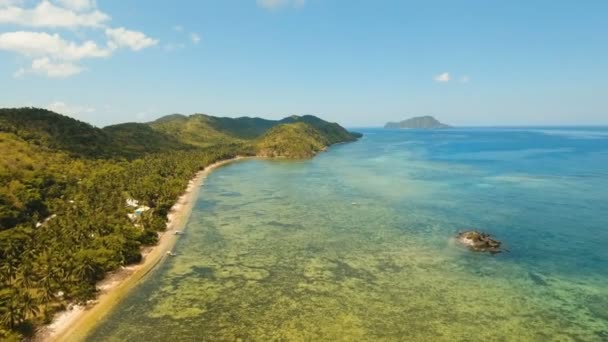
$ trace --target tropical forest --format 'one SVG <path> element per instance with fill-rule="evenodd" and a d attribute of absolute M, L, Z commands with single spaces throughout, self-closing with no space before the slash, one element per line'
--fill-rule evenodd
<path fill-rule="evenodd" d="M 19 340 L 34 333 L 37 326 L 51 322 L 55 313 L 64 309 L 71 303 L 85 303 L 95 297 L 98 290 L 96 285 L 109 272 L 141 260 L 141 248 L 156 244 L 159 235 L 166 227 L 168 213 L 195 174 L 215 162 L 239 156 L 255 156 L 281 158 L 309 158 L 333 144 L 356 140 L 360 135 L 313 116 L 291 116 L 279 121 L 245 117 L 233 119 L 197 114 L 189 116 L 173 114 L 148 123 L 127 123 L 100 128 L 44 109 L 32 108 L 0 109 L 0 340 Z M 134 215 L 130 202 L 134 202 L 147 209 Z"/>

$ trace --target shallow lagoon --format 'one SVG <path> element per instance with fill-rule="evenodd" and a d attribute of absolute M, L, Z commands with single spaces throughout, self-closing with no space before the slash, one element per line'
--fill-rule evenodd
<path fill-rule="evenodd" d="M 209 175 L 186 229 L 175 249 L 179 256 L 167 259 L 132 292 L 89 337 L 89 341 L 251 341 L 290 340 L 298 341 L 459 340 L 477 341 L 570 340 L 599 341 L 608 340 L 608 169 L 608 129 L 463 129 L 427 132 L 366 129 L 362 141 L 337 146 L 309 161 L 294 162 L 257 160 L 234 163 Z M 485 230 L 504 242 L 510 252 L 493 256 L 472 253 L 455 245 L 450 237 L 465 227 Z"/>

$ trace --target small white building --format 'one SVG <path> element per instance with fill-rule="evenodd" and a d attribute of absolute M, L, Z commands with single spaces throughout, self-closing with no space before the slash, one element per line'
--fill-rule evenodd
<path fill-rule="evenodd" d="M 136 216 L 140 216 L 143 212 L 150 210 L 151 208 L 147 206 L 139 206 L 134 212 L 134 213 Z"/>
<path fill-rule="evenodd" d="M 142 213 L 151 209 L 150 207 L 146 206 L 138 206 L 132 213 L 128 213 L 127 215 L 132 222 L 133 222 L 137 221 L 137 219 Z M 133 201 L 137 202 L 136 200 Z M 132 205 L 127 205 L 130 206 Z"/>
<path fill-rule="evenodd" d="M 139 201 L 131 198 L 127 198 L 129 199 L 126 199 L 126 206 L 131 207 L 138 207 L 139 205 Z"/>

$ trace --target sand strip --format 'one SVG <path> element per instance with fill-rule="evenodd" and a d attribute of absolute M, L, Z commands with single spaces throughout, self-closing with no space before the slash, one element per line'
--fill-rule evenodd
<path fill-rule="evenodd" d="M 173 247 L 179 236 L 175 234 L 175 230 L 182 230 L 186 224 L 205 178 L 215 169 L 221 166 L 248 157 L 236 157 L 236 158 L 220 161 L 208 166 L 203 170 L 197 173 L 195 177 L 190 181 L 186 190 L 171 209 L 168 215 L 167 230 L 160 235 L 158 244 L 154 246 L 145 248 L 142 252 L 143 257 L 142 262 L 124 267 L 107 275 L 105 279 L 97 284 L 99 291 L 97 298 L 86 306 L 76 305 L 70 306 L 68 310 L 58 313 L 54 318 L 52 323 L 39 329 L 34 341 L 79 341 L 84 340 L 86 336 L 111 310 L 117 304 L 124 298 L 133 287 L 160 262 Z"/>

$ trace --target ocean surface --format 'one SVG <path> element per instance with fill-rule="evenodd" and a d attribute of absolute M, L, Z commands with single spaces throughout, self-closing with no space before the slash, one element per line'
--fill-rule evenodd
<path fill-rule="evenodd" d="M 588 341 L 608 341 L 608 128 L 488 128 L 427 131 L 361 130 L 365 135 L 359 142 L 337 145 L 309 161 L 243 161 L 218 169 L 207 178 L 186 229 L 175 248 L 176 256 L 165 260 L 93 331 L 89 341 Z M 501 240 L 509 251 L 494 256 L 468 251 L 453 241 L 457 231 L 473 228 L 482 230 Z"/>

